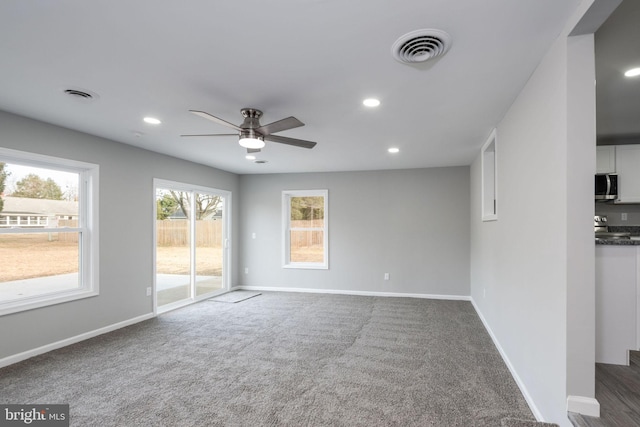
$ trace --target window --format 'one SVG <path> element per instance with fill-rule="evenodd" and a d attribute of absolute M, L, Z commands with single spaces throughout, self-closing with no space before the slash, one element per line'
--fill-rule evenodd
<path fill-rule="evenodd" d="M 494 129 L 489 138 L 482 147 L 481 153 L 482 183 L 482 221 L 488 221 L 497 220 L 497 150 L 496 131 Z"/>
<path fill-rule="evenodd" d="M 327 219 L 328 209 L 328 190 L 300 190 L 298 191 L 283 191 L 283 198 L 284 259 L 284 268 L 305 268 L 328 269 L 328 223 Z"/>
<path fill-rule="evenodd" d="M 157 312 L 164 312 L 198 300 L 209 298 L 213 295 L 229 288 L 229 223 L 231 204 L 231 193 L 227 191 L 158 179 L 154 179 L 155 195 L 155 207 L 154 211 L 155 223 L 155 306 Z"/>
<path fill-rule="evenodd" d="M 98 295 L 98 258 L 97 213 L 98 165 L 0 148 L 0 264 L 0 314 L 6 314 Z"/>

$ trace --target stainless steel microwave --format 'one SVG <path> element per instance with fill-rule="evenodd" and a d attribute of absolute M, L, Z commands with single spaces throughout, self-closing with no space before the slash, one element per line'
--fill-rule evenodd
<path fill-rule="evenodd" d="M 618 187 L 619 183 L 617 174 L 595 174 L 595 201 L 603 201 L 614 200 L 618 198 Z"/>

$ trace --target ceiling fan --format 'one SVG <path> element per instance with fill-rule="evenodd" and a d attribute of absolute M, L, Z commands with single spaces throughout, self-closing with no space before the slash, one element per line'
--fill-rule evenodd
<path fill-rule="evenodd" d="M 316 142 L 275 135 L 272 134 L 305 125 L 294 117 L 290 117 L 265 125 L 261 125 L 259 120 L 262 115 L 262 111 L 251 108 L 242 108 L 241 113 L 244 118 L 243 123 L 238 126 L 203 111 L 193 110 L 188 110 L 194 114 L 237 131 L 237 133 L 229 134 L 210 134 L 180 135 L 184 137 L 201 136 L 216 136 L 239 135 L 239 145 L 246 148 L 249 153 L 259 152 L 265 145 L 265 140 L 309 149 L 313 148 L 316 144 Z"/>

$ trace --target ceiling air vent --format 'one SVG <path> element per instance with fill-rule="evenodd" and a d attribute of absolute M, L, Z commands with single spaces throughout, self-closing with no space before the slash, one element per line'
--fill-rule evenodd
<path fill-rule="evenodd" d="M 401 62 L 408 64 L 422 62 L 438 57 L 446 53 L 450 47 L 451 43 L 451 38 L 448 33 L 440 30 L 432 29 L 423 29 L 408 33 L 400 37 L 392 46 L 392 53 L 395 59 Z"/>
<path fill-rule="evenodd" d="M 83 89 L 73 88 L 68 88 L 63 91 L 64 93 L 77 100 L 87 102 L 92 101 L 100 97 L 97 94 Z"/>

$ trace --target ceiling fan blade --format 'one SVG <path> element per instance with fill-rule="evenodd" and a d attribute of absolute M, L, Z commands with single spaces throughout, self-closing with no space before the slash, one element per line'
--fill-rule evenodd
<path fill-rule="evenodd" d="M 205 112 L 196 110 L 188 110 L 192 113 L 204 118 L 212 121 L 221 125 L 232 128 L 238 131 L 241 131 L 241 128 L 231 123 Z"/>
<path fill-rule="evenodd" d="M 275 135 L 266 135 L 263 139 L 274 142 L 281 143 L 298 147 L 310 149 L 314 147 L 317 143 L 315 142 L 286 137 L 279 136 Z"/>
<path fill-rule="evenodd" d="M 179 136 L 184 137 L 201 137 L 220 136 L 235 136 L 239 135 L 236 133 L 232 133 L 234 134 L 183 134 Z"/>
<path fill-rule="evenodd" d="M 274 133 L 298 127 L 305 125 L 295 117 L 289 117 L 284 119 L 264 125 L 256 129 L 255 130 L 265 136 Z"/>
<path fill-rule="evenodd" d="M 249 154 L 261 152 L 261 149 L 259 149 L 247 148 L 247 153 Z"/>

